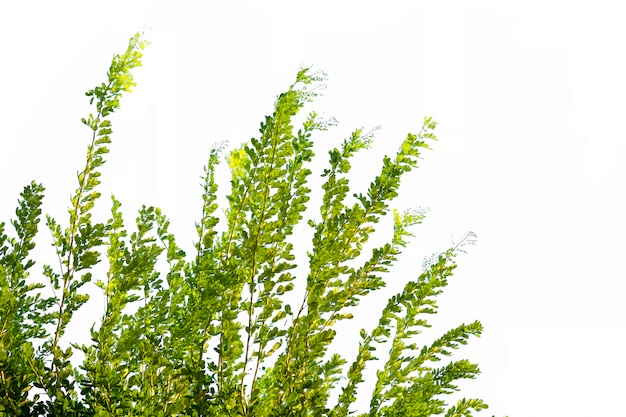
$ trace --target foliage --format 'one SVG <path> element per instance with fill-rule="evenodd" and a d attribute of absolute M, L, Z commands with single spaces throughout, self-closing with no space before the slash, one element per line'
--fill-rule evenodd
<path fill-rule="evenodd" d="M 43 284 L 28 275 L 35 262 L 30 256 L 39 227 L 44 187 L 34 182 L 24 188 L 12 223 L 16 237 L 9 237 L 0 222 L 0 415 L 93 416 L 346 416 L 354 414 L 364 371 L 378 349 L 391 346 L 378 372 L 368 411 L 361 416 L 466 416 L 487 406 L 479 399 L 464 399 L 449 407 L 441 397 L 458 389 L 454 381 L 477 376 L 479 367 L 463 359 L 438 368 L 431 366 L 483 329 L 479 322 L 460 325 L 421 349 L 414 340 L 438 306 L 435 301 L 456 267 L 454 259 L 468 239 L 435 256 L 416 279 L 411 281 L 384 306 L 378 326 L 362 331 L 357 356 L 349 366 L 345 357 L 331 351 L 337 321 L 352 319 L 351 309 L 366 295 L 385 286 L 383 275 L 392 266 L 411 235 L 409 228 L 424 220 L 421 211 L 393 212 L 393 238 L 363 258 L 362 252 L 380 219 L 389 213 L 389 202 L 397 196 L 401 178 L 416 167 L 422 149 L 428 149 L 436 123 L 427 117 L 419 134 L 408 134 L 394 157 L 384 157 L 382 168 L 367 190 L 348 202 L 350 158 L 370 145 L 373 136 L 356 130 L 329 154 L 319 216 L 307 222 L 313 230 L 306 280 L 296 281 L 293 229 L 303 220 L 311 192 L 307 185 L 313 153 L 312 135 L 333 125 L 311 112 L 296 132 L 292 122 L 300 110 L 316 96 L 326 76 L 301 68 L 293 85 L 276 99 L 274 112 L 261 123 L 259 137 L 229 152 L 227 160 L 232 176 L 223 228 L 218 229 L 216 172 L 223 150 L 213 148 L 204 171 L 202 216 L 196 225 L 198 237 L 193 256 L 188 258 L 169 231 L 169 221 L 159 208 L 142 206 L 131 233 L 123 221 L 120 202 L 113 195 L 110 218 L 102 223 L 92 219 L 91 212 L 100 194 L 97 190 L 112 131 L 110 115 L 119 108 L 120 97 L 134 85 L 131 69 L 141 65 L 142 50 L 148 44 L 135 34 L 124 54 L 113 57 L 106 82 L 86 93 L 96 112 L 81 120 L 91 131 L 85 167 L 77 175 L 79 185 L 71 199 L 67 227 L 47 215 L 59 264 L 43 266 L 43 278 L 55 291 L 46 298 Z M 66 326 L 89 298 L 83 287 L 92 281 L 102 293 L 106 304 L 100 321 L 91 327 L 91 345 L 67 343 Z M 302 301 L 294 306 L 287 302 L 298 285 L 304 285 Z M 79 365 L 70 359 L 76 350 L 85 354 Z M 94 280 L 94 266 L 104 263 L 103 273 Z"/>

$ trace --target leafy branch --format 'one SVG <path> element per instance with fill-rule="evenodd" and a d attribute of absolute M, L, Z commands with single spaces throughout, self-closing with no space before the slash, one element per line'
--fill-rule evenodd
<path fill-rule="evenodd" d="M 354 194 L 349 202 L 352 157 L 371 146 L 375 131 L 356 130 L 329 153 L 328 167 L 324 169 L 319 215 L 307 222 L 313 233 L 303 276 L 297 276 L 296 246 L 303 244 L 296 232 L 313 195 L 309 186 L 315 134 L 336 124 L 334 119 L 323 120 L 312 110 L 295 128 L 298 113 L 325 88 L 326 74 L 302 68 L 291 85 L 275 100 L 273 111 L 260 123 L 259 136 L 226 153 L 224 144 L 211 148 L 201 181 L 202 195 L 201 217 L 196 223 L 197 241 L 189 258 L 170 230 L 171 221 L 158 207 L 141 206 L 131 230 L 124 222 L 122 202 L 111 196 L 110 218 L 100 223 L 90 217 L 99 195 L 100 173 L 112 135 L 110 115 L 119 108 L 121 96 L 135 86 L 131 70 L 139 66 L 146 43 L 139 34 L 132 37 L 124 54 L 113 56 L 105 82 L 86 93 L 96 112 L 81 120 L 92 131 L 84 168 L 77 173 L 78 186 L 71 198 L 67 228 L 46 216 L 60 267 L 43 265 L 43 275 L 53 288 L 53 297 L 42 296 L 43 283 L 29 277 L 45 188 L 34 182 L 24 188 L 12 223 L 16 237 L 8 236 L 0 222 L 0 415 L 91 416 L 149 415 L 154 416 L 321 416 L 346 417 L 357 412 L 353 407 L 363 393 L 359 391 L 366 369 L 385 348 L 367 411 L 360 416 L 468 416 L 487 407 L 481 399 L 462 399 L 450 407 L 442 398 L 458 390 L 457 380 L 476 378 L 479 366 L 463 359 L 437 364 L 483 331 L 479 321 L 458 325 L 425 347 L 416 342 L 423 328 L 431 326 L 426 317 L 437 312 L 436 298 L 443 290 L 456 267 L 455 257 L 476 237 L 471 233 L 445 251 L 425 260 L 422 272 L 388 300 L 374 329 L 361 329 L 357 355 L 350 365 L 344 356 L 331 350 L 337 321 L 353 319 L 353 310 L 365 296 L 385 286 L 385 277 L 413 236 L 411 229 L 425 220 L 424 210 L 393 210 L 393 236 L 366 255 L 362 252 L 399 191 L 402 178 L 417 167 L 422 153 L 434 139 L 435 121 L 425 117 L 420 132 L 406 135 L 394 157 L 384 156 L 380 170 L 364 194 Z M 81 288 L 93 280 L 103 295 L 102 318 L 90 328 L 91 343 L 61 347 L 68 325 L 89 297 Z M 218 168 L 225 153 L 231 176 L 224 217 L 218 216 Z M 303 294 L 293 310 L 287 294 Z M 80 364 L 72 356 L 78 350 L 85 356 Z M 94 272 L 101 260 L 107 267 Z"/>

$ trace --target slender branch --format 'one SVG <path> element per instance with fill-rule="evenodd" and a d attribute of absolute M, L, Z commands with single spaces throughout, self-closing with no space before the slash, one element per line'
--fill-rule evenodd
<path fill-rule="evenodd" d="M 17 416 L 21 414 L 19 412 L 13 403 L 8 391 L 7 386 L 4 370 L 0 369 L 0 374 L 3 384 L 5 393 L 6 401 L 7 399 L 6 404 L 10 407 L 13 414 Z"/>
<path fill-rule="evenodd" d="M 278 138 L 272 138 L 272 148 L 270 156 L 270 165 L 266 170 L 265 187 L 262 206 L 258 226 L 258 231 L 255 238 L 250 275 L 250 304 L 248 308 L 248 327 L 245 354 L 244 357 L 244 366 L 242 374 L 240 391 L 241 395 L 242 405 L 244 409 L 244 416 L 246 413 L 246 405 L 244 380 L 247 370 L 246 370 L 249 359 L 250 343 L 253 332 L 254 298 L 256 287 L 255 277 L 257 270 L 257 257 L 259 242 L 265 220 L 270 191 L 270 176 L 275 164 Z M 275 119 L 280 119 L 282 108 L 279 108 L 279 112 Z M 253 378 L 252 384 L 255 383 Z"/>

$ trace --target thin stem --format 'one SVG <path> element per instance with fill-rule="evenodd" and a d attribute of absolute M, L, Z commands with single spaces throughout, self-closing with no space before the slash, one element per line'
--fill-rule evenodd
<path fill-rule="evenodd" d="M 13 402 L 9 394 L 7 387 L 6 379 L 5 375 L 4 370 L 0 370 L 0 375 L 3 383 L 5 394 L 6 402 L 9 406 L 14 415 L 18 416 L 20 414 L 19 412 L 13 403 Z"/>

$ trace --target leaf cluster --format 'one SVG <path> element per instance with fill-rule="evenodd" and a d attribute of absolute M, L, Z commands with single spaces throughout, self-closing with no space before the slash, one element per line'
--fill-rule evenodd
<path fill-rule="evenodd" d="M 337 147 L 329 151 L 319 214 L 305 221 L 312 191 L 308 186 L 314 152 L 313 135 L 336 124 L 311 111 L 297 129 L 293 118 L 323 90 L 326 74 L 302 67 L 292 85 L 275 100 L 273 112 L 260 123 L 259 136 L 226 153 L 222 145 L 211 149 L 202 179 L 202 211 L 196 226 L 197 239 L 190 257 L 177 243 L 168 218 L 158 207 L 142 206 L 131 228 L 125 224 L 120 201 L 111 195 L 110 217 L 102 223 L 92 219 L 92 210 L 99 197 L 100 173 L 112 134 L 110 115 L 120 107 L 120 97 L 134 85 L 131 70 L 141 65 L 142 51 L 147 44 L 137 33 L 123 55 L 114 56 L 105 82 L 86 93 L 96 112 L 81 120 L 92 132 L 84 168 L 77 173 L 78 186 L 70 200 L 67 227 L 47 216 L 59 265 L 43 265 L 41 277 L 54 291 L 51 297 L 41 295 L 44 285 L 28 276 L 34 261 L 30 257 L 38 231 L 44 188 L 34 182 L 23 189 L 13 225 L 15 237 L 7 236 L 0 222 L 0 415 L 93 416 L 346 416 L 356 414 L 357 399 L 369 399 L 369 409 L 360 416 L 468 416 L 487 407 L 480 399 L 463 399 L 451 407 L 444 396 L 458 390 L 457 380 L 477 377 L 478 366 L 463 359 L 434 366 L 483 330 L 478 321 L 458 326 L 424 347 L 415 340 L 437 309 L 436 299 L 451 278 L 462 243 L 451 247 L 427 262 L 423 271 L 387 301 L 376 327 L 361 330 L 357 356 L 352 362 L 332 349 L 338 321 L 354 319 L 351 311 L 365 296 L 385 286 L 385 277 L 412 236 L 410 228 L 422 222 L 426 214 L 421 210 L 393 211 L 393 234 L 391 240 L 365 253 L 365 247 L 398 192 L 402 177 L 417 167 L 421 154 L 435 138 L 436 122 L 426 117 L 418 134 L 408 134 L 393 157 L 386 156 L 366 192 L 349 196 L 351 161 L 355 154 L 369 147 L 375 134 L 356 130 Z M 105 299 L 101 319 L 90 328 L 91 344 L 81 345 L 67 341 L 66 327 L 90 297 L 83 287 L 92 282 Z M 224 216 L 219 217 L 217 168 L 225 154 L 231 175 Z M 294 228 L 303 222 L 312 228 L 313 236 L 306 260 L 296 260 Z M 381 357 L 372 393 L 359 392 L 366 366 Z M 295 276 L 296 266 L 306 265 L 305 276 Z M 71 359 L 75 351 L 83 355 L 82 363 Z"/>

